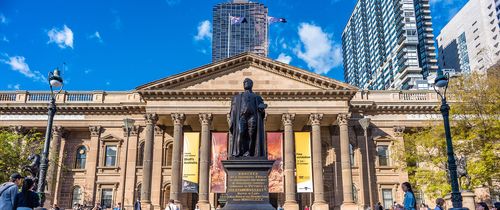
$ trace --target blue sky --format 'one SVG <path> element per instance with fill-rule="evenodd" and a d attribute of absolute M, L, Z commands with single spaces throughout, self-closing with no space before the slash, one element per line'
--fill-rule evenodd
<path fill-rule="evenodd" d="M 225 0 L 188 1 L 184 0 L 151 0 L 147 1 L 115 0 L 58 1 L 12 0 L 0 0 L 0 90 L 47 90 L 46 76 L 48 72 L 66 62 L 63 72 L 65 83 L 65 90 L 130 90 L 142 84 L 203 65 L 211 62 L 211 41 L 210 27 L 212 6 Z M 288 23 L 270 25 L 270 58 L 288 62 L 293 65 L 343 81 L 343 71 L 341 53 L 341 34 L 356 2 L 355 0 L 311 0 L 305 1 L 261 0 L 269 9 L 270 16 L 287 18 Z M 436 36 L 445 23 L 465 4 L 467 0 L 431 0 L 434 28 Z"/>

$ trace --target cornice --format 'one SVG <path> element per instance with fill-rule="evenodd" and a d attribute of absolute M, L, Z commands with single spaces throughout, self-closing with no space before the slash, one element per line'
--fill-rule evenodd
<path fill-rule="evenodd" d="M 130 104 L 114 103 L 110 104 L 106 103 L 103 104 L 57 104 L 57 114 L 104 114 L 111 115 L 130 114 L 134 114 L 145 113 L 146 103 L 136 104 Z M 0 105 L 0 114 L 8 113 L 31 114 L 47 114 L 47 103 L 28 103 L 21 104 L 17 104 L 12 104 Z"/>

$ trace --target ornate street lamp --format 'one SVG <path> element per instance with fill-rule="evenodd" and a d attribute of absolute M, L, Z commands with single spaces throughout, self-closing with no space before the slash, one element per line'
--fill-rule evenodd
<path fill-rule="evenodd" d="M 49 82 L 51 92 L 50 95 L 50 101 L 48 107 L 48 124 L 46 129 L 44 146 L 42 155 L 41 160 L 39 176 L 38 177 L 37 192 L 40 196 L 41 200 L 40 205 L 43 207 L 45 200 L 45 194 L 46 176 L 48 165 L 48 161 L 50 144 L 52 133 L 52 129 L 53 119 L 56 112 L 55 97 L 62 91 L 63 85 L 63 80 L 60 75 L 60 71 L 56 68 L 53 72 L 49 72 L 48 80 Z M 58 92 L 53 92 L 55 87 Z"/>
<path fill-rule="evenodd" d="M 443 74 L 442 69 L 438 70 L 434 85 L 434 89 L 441 98 L 441 105 L 440 110 L 443 116 L 445 132 L 447 148 L 448 164 L 449 174 L 451 182 L 451 186 L 452 190 L 451 195 L 451 199 L 453 208 L 449 208 L 455 210 L 468 209 L 463 207 L 462 202 L 462 198 L 461 194 L 459 190 L 459 186 L 457 172 L 457 167 L 455 158 L 454 154 L 449 121 L 449 110 L 450 108 L 446 100 L 446 92 L 448 87 L 449 77 L 449 73 Z"/>
<path fill-rule="evenodd" d="M 370 208 L 370 209 L 374 209 L 373 201 L 372 186 L 371 171 L 370 167 L 370 163 L 369 146 L 368 131 L 370 124 L 370 118 L 363 118 L 359 120 L 359 123 L 362 128 L 363 128 L 364 132 L 365 142 L 366 158 L 367 168 L 368 182 L 369 200 L 368 204 Z"/>

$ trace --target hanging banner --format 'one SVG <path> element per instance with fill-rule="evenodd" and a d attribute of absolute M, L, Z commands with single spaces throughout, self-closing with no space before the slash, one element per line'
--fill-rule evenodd
<path fill-rule="evenodd" d="M 223 160 L 227 160 L 227 152 L 228 132 L 221 133 L 223 132 L 218 133 L 212 132 L 211 151 L 211 157 L 210 176 L 211 182 L 210 193 L 226 193 L 226 174 L 221 161 Z"/>
<path fill-rule="evenodd" d="M 296 162 L 296 172 L 297 192 L 302 193 L 309 192 L 313 192 L 312 168 L 311 161 L 311 143 L 310 132 L 294 132 L 295 140 Z"/>
<path fill-rule="evenodd" d="M 283 165 L 283 132 L 267 132 L 267 140 L 268 156 L 268 160 L 275 160 L 273 166 L 269 175 L 269 193 L 284 193 Z"/>
<path fill-rule="evenodd" d="M 185 132 L 184 135 L 183 156 L 182 185 L 182 192 L 187 193 L 197 193 L 199 185 L 198 180 L 199 157 L 199 153 L 200 133 L 198 132 Z"/>

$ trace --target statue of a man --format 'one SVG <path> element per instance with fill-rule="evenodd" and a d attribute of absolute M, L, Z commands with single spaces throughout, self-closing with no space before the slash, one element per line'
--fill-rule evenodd
<path fill-rule="evenodd" d="M 230 148 L 230 157 L 248 157 L 267 158 L 267 152 L 266 147 L 264 125 L 265 110 L 268 104 L 264 104 L 262 97 L 252 92 L 253 82 L 251 79 L 247 78 L 243 81 L 244 87 L 244 92 L 234 96 L 231 103 L 230 120 L 230 138 L 229 142 Z"/>

